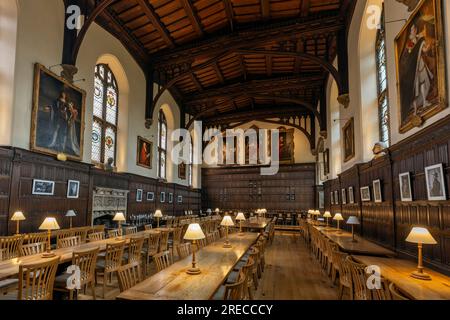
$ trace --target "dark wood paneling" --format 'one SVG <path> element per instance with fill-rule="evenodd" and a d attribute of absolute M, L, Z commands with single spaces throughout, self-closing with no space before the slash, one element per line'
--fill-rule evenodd
<path fill-rule="evenodd" d="M 315 199 L 315 164 L 299 164 L 297 165 L 282 165 L 276 175 L 270 176 L 262 176 L 260 173 L 260 167 L 241 167 L 219 168 L 210 168 L 202 170 L 203 205 L 203 209 L 220 207 L 222 209 L 250 210 L 263 207 L 269 210 L 307 210 L 314 207 Z"/>
<path fill-rule="evenodd" d="M 368 238 L 387 247 L 394 248 L 402 255 L 417 258 L 417 247 L 413 244 L 407 243 L 405 239 L 413 226 L 425 226 L 439 243 L 434 246 L 424 246 L 424 256 L 426 264 L 450 275 L 450 203 L 449 199 L 450 173 L 450 115 L 442 119 L 412 136 L 389 148 L 387 155 L 379 159 L 355 166 L 340 175 L 338 179 L 328 181 L 324 183 L 325 197 L 325 208 L 334 212 L 342 212 L 345 219 L 350 215 L 356 215 L 360 217 L 361 225 L 357 232 Z M 425 167 L 443 163 L 447 195 L 447 201 L 428 201 L 424 169 Z M 354 186 L 356 205 L 330 205 L 330 192 L 342 188 L 347 188 Z M 413 202 L 402 202 L 400 194 L 399 174 L 410 172 L 413 197 Z M 373 201 L 373 180 L 381 179 L 383 202 L 378 204 Z M 365 186 L 370 186 L 372 201 L 361 203 L 359 188 Z"/>
<path fill-rule="evenodd" d="M 15 223 L 8 220 L 16 210 L 21 210 L 25 213 L 27 220 L 21 224 L 21 232 L 35 232 L 46 216 L 55 216 L 62 228 L 69 228 L 69 221 L 64 214 L 70 209 L 77 211 L 77 216 L 73 220 L 73 226 L 82 226 L 91 224 L 93 188 L 98 187 L 120 189 L 129 191 L 127 210 L 129 214 L 151 213 L 157 208 L 162 210 L 165 215 L 179 215 L 186 210 L 200 211 L 200 191 L 179 185 L 166 183 L 155 179 L 124 173 L 105 172 L 87 164 L 69 161 L 65 162 L 56 161 L 54 158 L 25 150 L 16 148 L 9 148 L 1 147 L 0 152 L 0 235 L 11 234 L 15 232 Z M 55 194 L 51 196 L 42 196 L 32 195 L 32 185 L 34 179 L 39 179 L 55 181 Z M 67 186 L 68 180 L 75 180 L 80 181 L 80 193 L 78 199 L 67 199 Z M 136 202 L 136 189 L 143 189 L 143 202 Z M 166 201 L 163 205 L 159 203 L 159 191 L 166 191 Z M 146 201 L 146 194 L 149 190 L 155 192 L 155 201 Z M 183 194 L 183 204 L 176 204 L 177 194 Z M 168 203 L 168 193 L 173 193 L 174 197 L 173 203 Z"/>

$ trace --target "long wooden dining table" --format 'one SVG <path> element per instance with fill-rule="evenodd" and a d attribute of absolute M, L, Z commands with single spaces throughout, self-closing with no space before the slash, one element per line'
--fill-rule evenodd
<path fill-rule="evenodd" d="M 99 247 L 100 252 L 105 251 L 108 244 L 114 243 L 125 240 L 128 244 L 131 238 L 146 236 L 153 233 L 158 233 L 161 231 L 151 230 L 146 230 L 133 234 L 92 242 L 87 242 L 75 247 L 63 248 L 52 250 L 56 255 L 60 256 L 60 263 L 65 263 L 72 260 L 73 251 L 83 251 L 93 249 Z M 19 266 L 22 264 L 31 264 L 40 262 L 47 258 L 42 258 L 42 253 L 37 255 L 25 256 L 3 261 L 0 262 L 0 280 L 18 276 L 19 271 Z"/>
<path fill-rule="evenodd" d="M 186 270 L 191 267 L 191 255 L 175 263 L 133 287 L 121 293 L 117 298 L 123 300 L 205 300 L 210 299 L 225 280 L 236 264 L 256 241 L 259 235 L 256 233 L 245 233 L 241 235 L 235 233 L 229 236 L 229 240 L 232 246 L 231 248 L 223 248 L 223 239 L 202 248 L 196 255 L 197 265 L 201 270 L 200 275 L 190 275 L 186 273 Z"/>
<path fill-rule="evenodd" d="M 356 235 L 355 236 L 356 242 L 353 242 L 352 233 L 339 229 L 331 227 L 323 226 L 312 226 L 316 229 L 329 239 L 338 245 L 342 251 L 352 254 L 360 255 L 379 256 L 389 257 L 396 256 L 395 252 Z"/>

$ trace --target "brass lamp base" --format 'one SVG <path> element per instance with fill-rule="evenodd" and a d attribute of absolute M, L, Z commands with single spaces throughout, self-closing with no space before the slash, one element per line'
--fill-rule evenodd
<path fill-rule="evenodd" d="M 227 241 L 223 244 L 223 248 L 231 248 L 232 246 L 230 242 L 228 241 Z"/>
<path fill-rule="evenodd" d="M 432 280 L 431 276 L 428 274 L 422 271 L 415 271 L 411 273 L 411 277 L 422 280 L 428 280 L 426 281 Z"/>
<path fill-rule="evenodd" d="M 42 254 L 42 258 L 51 258 L 56 256 L 54 252 L 46 252 Z"/>
<path fill-rule="evenodd" d="M 200 269 L 196 267 L 197 268 L 191 267 L 193 268 L 189 268 L 186 272 L 187 274 L 192 275 L 197 275 L 201 273 L 201 270 Z"/>

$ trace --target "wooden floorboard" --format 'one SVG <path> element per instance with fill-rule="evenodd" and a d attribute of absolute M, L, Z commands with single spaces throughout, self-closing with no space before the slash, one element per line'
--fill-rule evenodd
<path fill-rule="evenodd" d="M 272 245 L 267 247 L 266 252 L 266 267 L 258 289 L 255 295 L 255 299 L 268 300 L 333 300 L 338 298 L 336 288 L 322 270 L 316 260 L 313 258 L 303 240 L 298 233 L 277 231 Z"/>

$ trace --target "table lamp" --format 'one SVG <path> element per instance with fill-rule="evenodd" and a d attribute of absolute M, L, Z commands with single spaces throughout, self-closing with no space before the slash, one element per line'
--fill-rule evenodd
<path fill-rule="evenodd" d="M 263 217 L 265 218 L 265 216 L 267 212 L 267 211 L 264 207 L 262 210 Z"/>
<path fill-rule="evenodd" d="M 411 231 L 406 239 L 407 242 L 413 243 L 417 243 L 418 247 L 418 264 L 417 271 L 411 273 L 411 277 L 422 280 L 431 280 L 431 276 L 423 271 L 424 269 L 423 265 L 422 246 L 424 244 L 437 244 L 436 240 L 432 236 L 429 231 L 425 228 L 419 227 L 413 227 Z"/>
<path fill-rule="evenodd" d="M 339 222 L 344 220 L 341 213 L 336 213 L 333 218 L 333 220 L 337 221 L 337 230 L 338 228 L 339 229 Z M 341 231 L 339 230 L 338 231 L 338 233 L 341 233 Z"/>
<path fill-rule="evenodd" d="M 315 217 L 316 215 L 316 219 L 318 222 L 318 218 L 320 215 L 320 211 L 319 210 L 315 210 L 314 213 Z"/>
<path fill-rule="evenodd" d="M 232 247 L 229 241 L 228 236 L 228 227 L 230 226 L 234 226 L 234 224 L 230 216 L 229 215 L 225 215 L 222 220 L 220 225 L 226 227 L 226 238 L 223 247 L 226 248 L 230 248 Z"/>
<path fill-rule="evenodd" d="M 16 234 L 20 234 L 20 221 L 22 221 L 26 219 L 23 213 L 24 212 L 18 211 L 16 212 L 15 212 L 11 218 L 11 221 L 16 221 Z"/>
<path fill-rule="evenodd" d="M 55 218 L 49 217 L 47 217 L 40 226 L 38 230 L 46 230 L 48 235 L 47 248 L 46 253 L 43 254 L 42 257 L 47 258 L 54 257 L 55 255 L 51 250 L 51 231 L 54 230 L 59 230 L 60 228 Z"/>
<path fill-rule="evenodd" d="M 329 218 L 332 218 L 332 216 L 330 212 L 329 211 L 325 211 L 324 215 L 323 216 L 325 219 L 326 217 L 327 228 L 329 225 Z"/>
<path fill-rule="evenodd" d="M 209 207 L 206 211 L 209 216 L 211 215 L 212 211 Z"/>
<path fill-rule="evenodd" d="M 243 213 L 241 212 L 239 212 L 236 218 L 236 220 L 238 220 L 240 225 L 240 229 L 239 236 L 242 236 L 243 235 L 242 228 L 242 221 L 245 221 L 246 219 Z"/>
<path fill-rule="evenodd" d="M 65 216 L 70 218 L 70 229 L 72 229 L 72 218 L 76 216 L 76 214 L 74 210 L 68 210 L 66 214 L 67 215 Z"/>
<path fill-rule="evenodd" d="M 160 218 L 164 217 L 163 216 L 161 210 L 156 210 L 154 214 L 154 217 L 157 218 L 157 228 L 159 228 L 159 222 Z"/>
<path fill-rule="evenodd" d="M 357 217 L 355 216 L 350 216 L 347 221 L 346 223 L 350 225 L 351 225 L 352 229 L 352 242 L 357 242 L 357 241 L 354 236 L 354 225 L 359 225 L 360 223 Z"/>
<path fill-rule="evenodd" d="M 216 214 L 219 214 L 220 213 L 220 209 L 218 208 L 216 208 L 215 211 Z"/>
<path fill-rule="evenodd" d="M 195 254 L 196 250 L 196 244 L 197 240 L 205 239 L 205 235 L 202 230 L 199 224 L 198 223 L 194 223 L 189 225 L 184 237 L 185 240 L 191 240 L 192 242 L 192 267 L 187 270 L 186 273 L 192 275 L 196 275 L 201 273 L 201 271 L 196 265 L 196 258 Z"/>
<path fill-rule="evenodd" d="M 114 217 L 113 220 L 113 221 L 117 221 L 117 227 L 119 231 L 119 234 L 122 235 L 121 225 L 121 221 L 122 222 L 126 221 L 126 219 L 123 212 L 117 212 Z"/>

